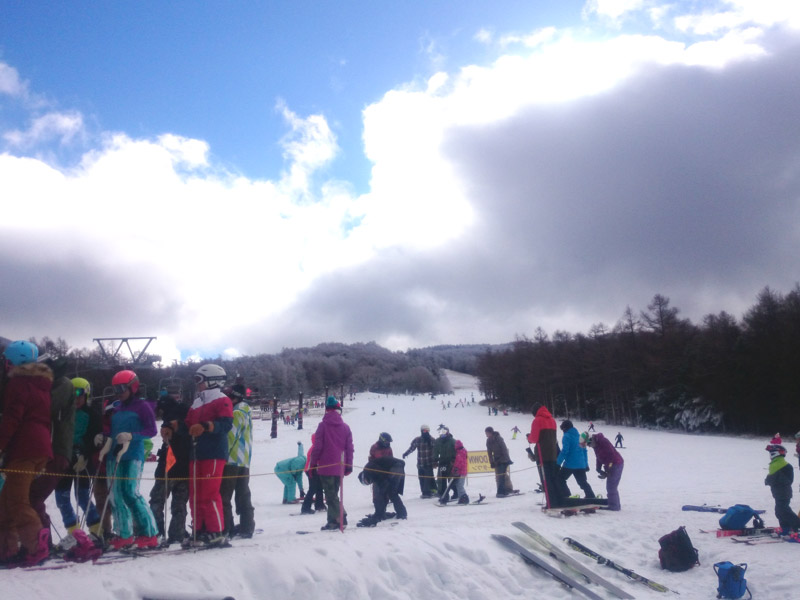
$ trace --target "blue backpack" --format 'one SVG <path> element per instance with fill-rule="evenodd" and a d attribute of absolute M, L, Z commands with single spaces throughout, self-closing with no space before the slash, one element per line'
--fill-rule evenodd
<path fill-rule="evenodd" d="M 738 530 L 746 527 L 751 518 L 755 518 L 753 527 L 763 527 L 764 525 L 757 512 L 748 505 L 737 504 L 728 508 L 724 516 L 720 518 L 719 523 L 720 528 L 726 530 Z"/>
<path fill-rule="evenodd" d="M 717 599 L 738 599 L 743 597 L 746 591 L 749 599 L 752 595 L 747 587 L 746 579 L 744 577 L 747 567 L 747 565 L 743 563 L 736 565 L 728 561 L 723 561 L 713 565 L 714 569 L 718 576 Z"/>

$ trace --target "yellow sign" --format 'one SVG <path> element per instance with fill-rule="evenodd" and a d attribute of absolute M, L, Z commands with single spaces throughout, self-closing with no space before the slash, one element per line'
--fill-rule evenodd
<path fill-rule="evenodd" d="M 468 474 L 481 473 L 493 473 L 494 471 L 490 466 L 488 456 L 488 452 L 484 450 L 485 451 L 468 451 Z"/>

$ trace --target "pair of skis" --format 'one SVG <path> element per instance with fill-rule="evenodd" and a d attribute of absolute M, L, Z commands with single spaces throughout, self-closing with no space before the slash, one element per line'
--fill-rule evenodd
<path fill-rule="evenodd" d="M 540 546 L 542 552 L 547 554 L 556 560 L 562 568 L 566 567 L 577 573 L 588 583 L 592 583 L 602 586 L 618 598 L 625 600 L 634 598 L 634 596 L 623 590 L 586 567 L 574 559 L 526 524 L 522 522 L 514 522 L 513 525 L 525 533 Z M 521 555 L 525 561 L 545 571 L 558 581 L 582 593 L 593 600 L 601 597 L 585 586 L 575 578 L 558 570 L 548 562 L 539 557 L 507 536 L 493 535 L 492 537 L 511 550 Z M 654 590 L 662 592 L 670 591 L 666 587 L 637 574 L 630 570 L 620 566 L 573 540 L 565 538 L 570 547 L 591 557 L 599 562 L 624 574 L 631 579 L 647 586 Z"/>

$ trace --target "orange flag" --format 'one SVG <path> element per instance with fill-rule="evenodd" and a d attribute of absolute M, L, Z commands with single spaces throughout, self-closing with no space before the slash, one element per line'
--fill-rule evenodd
<path fill-rule="evenodd" d="M 166 470 L 167 472 L 176 464 L 176 459 L 172 450 L 171 446 L 168 446 L 168 450 L 166 458 Z"/>

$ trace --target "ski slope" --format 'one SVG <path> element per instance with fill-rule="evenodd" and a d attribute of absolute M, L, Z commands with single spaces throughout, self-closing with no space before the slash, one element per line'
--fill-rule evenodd
<path fill-rule="evenodd" d="M 537 471 L 526 455 L 524 434 L 530 427 L 530 414 L 489 415 L 472 377 L 449 373 L 455 394 L 436 398 L 364 393 L 345 403 L 344 418 L 354 432 L 356 472 L 345 480 L 344 499 L 351 526 L 343 533 L 320 532 L 325 515 L 299 516 L 299 505 L 281 505 L 282 486 L 272 471 L 276 462 L 295 455 L 298 439 L 307 446 L 322 414 L 318 409 L 306 417 L 303 431 L 279 423 L 278 439 L 270 439 L 270 421 L 255 422 L 251 487 L 258 528 L 265 530 L 250 540 L 234 540 L 235 548 L 171 556 L 153 556 L 105 566 L 80 565 L 57 571 L 0 571 L 0 596 L 5 600 L 28 599 L 135 600 L 143 597 L 180 600 L 232 597 L 238 600 L 270 598 L 309 600 L 398 599 L 477 600 L 504 598 L 583 599 L 490 539 L 492 533 L 503 534 L 533 549 L 530 539 L 510 524 L 522 520 L 580 561 L 637 598 L 673 597 L 647 588 L 568 549 L 560 538 L 570 536 L 622 565 L 679 592 L 682 600 L 715 598 L 717 581 L 712 565 L 723 560 L 748 563 L 747 578 L 754 597 L 775 600 L 800 598 L 800 575 L 794 570 L 800 559 L 800 544 L 783 543 L 749 546 L 701 533 L 699 529 L 715 529 L 719 514 L 680 511 L 683 504 L 731 505 L 739 502 L 766 509 L 765 523 L 776 525 L 769 489 L 763 484 L 767 466 L 766 439 L 683 434 L 611 427 L 595 422 L 596 429 L 612 439 L 620 430 L 625 438 L 625 467 L 620 487 L 622 511 L 555 519 L 540 512 Z M 504 436 L 514 462 L 511 480 L 525 495 L 497 500 L 493 475 L 470 478 L 466 490 L 474 500 L 480 492 L 487 496 L 487 505 L 439 508 L 430 500 L 419 499 L 415 453 L 408 458 L 405 497 L 409 520 L 383 522 L 375 528 L 355 528 L 356 521 L 372 511 L 371 492 L 355 479 L 378 435 L 385 430 L 394 437 L 393 450 L 399 458 L 424 422 L 434 430 L 442 423 L 470 450 L 485 450 L 484 428 L 490 424 Z M 684 573 L 670 573 L 659 569 L 657 538 L 684 524 L 700 554 L 701 566 Z M 443 410 L 440 402 L 474 398 L 476 404 Z M 605 495 L 604 485 L 591 470 L 589 480 L 596 492 Z M 612 598 L 604 588 L 590 586 L 600 597 Z M 51 515 L 61 531 L 60 516 L 53 505 Z M 146 463 L 145 478 L 153 475 L 154 463 Z M 141 487 L 147 495 L 153 482 L 144 480 Z M 514 425 L 524 432 L 512 441 Z M 296 535 L 298 530 L 312 531 L 307 535 Z"/>

